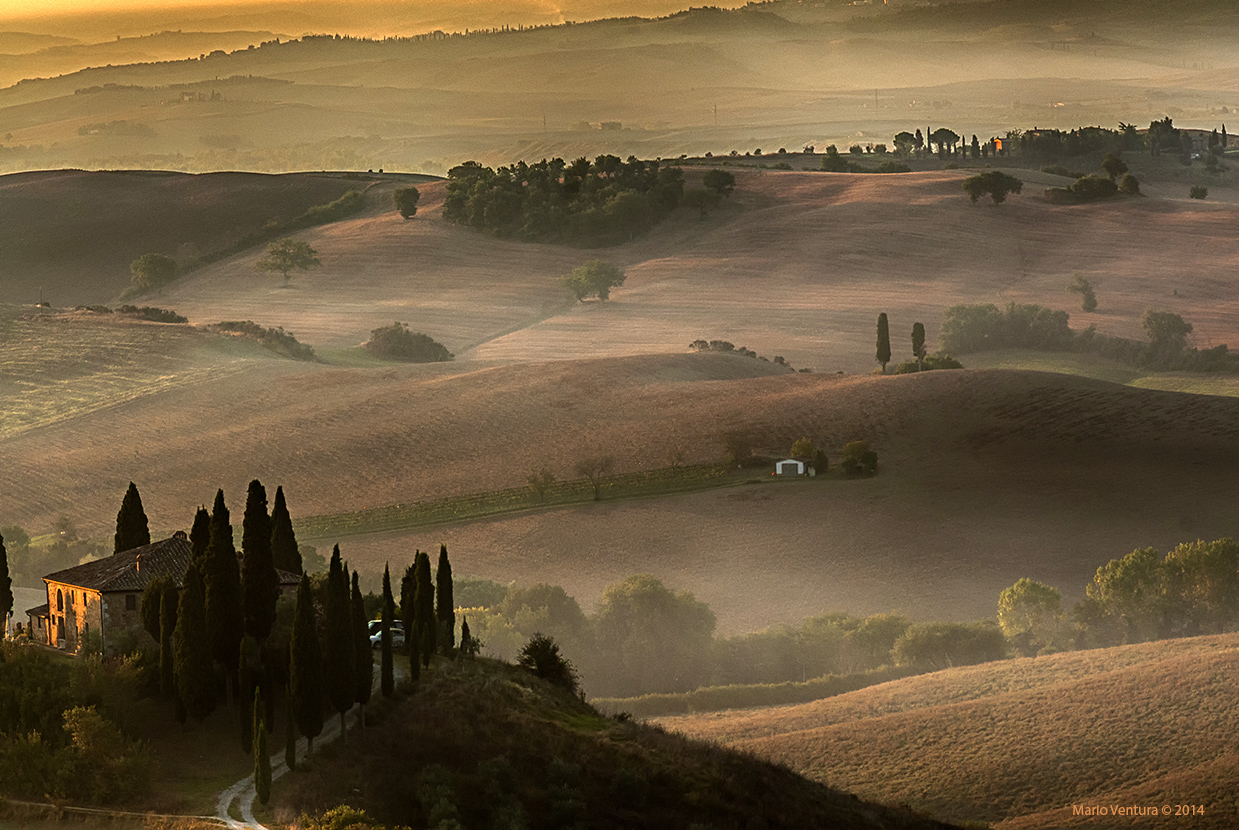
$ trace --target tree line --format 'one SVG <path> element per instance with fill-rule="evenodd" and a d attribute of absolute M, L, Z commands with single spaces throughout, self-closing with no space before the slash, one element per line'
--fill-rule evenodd
<path fill-rule="evenodd" d="M 1097 354 L 1143 368 L 1176 371 L 1239 373 L 1239 359 L 1229 353 L 1226 343 L 1206 350 L 1190 346 L 1187 339 L 1194 328 L 1177 313 L 1147 309 L 1142 319 L 1142 326 L 1148 339 L 1144 342 L 1100 334 L 1092 326 L 1083 330 L 1070 329 L 1068 312 L 1054 310 L 1035 304 L 1019 304 L 1012 302 L 1002 309 L 992 304 L 956 305 L 945 312 L 939 335 L 944 348 L 962 354 L 1009 348 L 1021 348 L 1048 351 L 1073 351 Z M 1081 294 L 1083 306 L 1096 307 L 1097 300 L 1091 284 L 1080 277 L 1068 285 L 1068 290 Z"/>
<path fill-rule="evenodd" d="M 654 226 L 679 205 L 685 190 L 682 172 L 676 167 L 662 167 L 658 161 L 643 161 L 631 156 L 626 162 L 613 155 L 602 155 L 591 161 L 583 157 L 569 163 L 558 157 L 530 165 L 524 162 L 494 169 L 470 161 L 449 170 L 443 212 L 446 220 L 506 237 L 527 241 L 553 241 L 596 247 L 626 241 Z"/>
<path fill-rule="evenodd" d="M 1027 656 L 1067 649 L 1105 647 L 1172 638 L 1229 632 L 1239 629 L 1239 544 L 1230 539 L 1182 543 L 1163 555 L 1155 548 L 1137 549 L 1098 568 L 1083 597 L 1069 612 L 1064 610 L 1059 589 L 1025 578 L 1001 592 L 997 616 L 1004 632 L 1018 653 Z"/>

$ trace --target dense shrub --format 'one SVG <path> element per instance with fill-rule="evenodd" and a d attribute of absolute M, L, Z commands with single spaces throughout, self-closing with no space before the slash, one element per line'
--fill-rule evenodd
<path fill-rule="evenodd" d="M 171 310 L 154 307 L 138 307 L 131 305 L 123 305 L 116 310 L 118 313 L 134 315 L 153 322 L 180 324 L 187 323 L 187 318 Z"/>
<path fill-rule="evenodd" d="M 1193 199 L 1203 200 L 1207 198 L 1208 194 L 1208 187 L 1200 185 L 1196 185 L 1189 188 L 1189 197 Z"/>
<path fill-rule="evenodd" d="M 301 343 L 290 333 L 284 331 L 282 327 L 270 328 L 264 327 L 251 321 L 225 321 L 214 325 L 213 329 L 222 332 L 240 335 L 254 340 L 269 350 L 296 360 L 317 361 L 317 356 L 311 346 Z"/>
<path fill-rule="evenodd" d="M 683 192 L 683 172 L 677 167 L 660 167 L 659 161 L 643 162 L 631 156 L 626 162 L 614 156 L 602 155 L 592 162 L 582 157 L 569 164 L 559 158 L 530 165 L 523 162 L 494 170 L 471 161 L 449 170 L 443 215 L 446 220 L 516 239 L 564 242 L 588 246 L 608 245 L 628 240 L 654 226 L 679 205 Z"/>
<path fill-rule="evenodd" d="M 576 693 L 578 685 L 578 675 L 572 663 L 560 654 L 559 646 L 553 639 L 539 633 L 534 635 L 520 651 L 517 662 L 521 667 L 543 679 L 570 692 Z"/>
<path fill-rule="evenodd" d="M 960 369 L 964 368 L 963 364 L 948 354 L 940 353 L 926 356 L 922 361 L 913 360 L 900 363 L 889 372 L 895 374 L 904 374 L 943 369 Z"/>
<path fill-rule="evenodd" d="M 906 173 L 911 172 L 911 167 L 904 163 L 898 162 L 889 161 L 879 164 L 872 172 L 885 174 L 888 173 Z"/>
<path fill-rule="evenodd" d="M 372 329 L 371 338 L 362 346 L 377 356 L 389 359 L 417 363 L 440 362 L 452 360 L 454 356 L 444 346 L 423 333 L 410 331 L 407 323 L 394 322 L 389 326 Z"/>
<path fill-rule="evenodd" d="M 955 666 L 970 665 L 1002 659 L 1006 656 L 1006 644 L 1001 628 L 993 621 L 980 621 L 968 623 L 939 622 L 913 625 L 896 641 L 892 653 L 896 665 L 917 667 L 926 670 L 936 670 Z"/>
<path fill-rule="evenodd" d="M 1021 305 L 1011 302 L 1003 311 L 993 304 L 975 305 L 957 305 L 947 310 L 938 336 L 945 351 L 962 354 L 1005 348 L 1027 348 L 1049 350 L 1065 350 L 1071 347 L 1074 335 L 1068 325 L 1069 316 L 1066 312 L 1054 311 L 1035 304 Z"/>

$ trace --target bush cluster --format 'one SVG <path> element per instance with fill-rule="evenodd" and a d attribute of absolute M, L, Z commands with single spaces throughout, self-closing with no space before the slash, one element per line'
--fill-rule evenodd
<path fill-rule="evenodd" d="M 587 246 L 601 246 L 626 241 L 654 226 L 679 205 L 684 185 L 682 172 L 676 167 L 661 167 L 657 161 L 644 162 L 631 156 L 626 162 L 615 156 L 603 155 L 591 162 L 584 157 L 569 163 L 559 158 L 530 165 L 523 162 L 494 170 L 471 161 L 449 170 L 443 213 L 444 219 L 506 237 L 529 241 L 551 241 Z"/>
<path fill-rule="evenodd" d="M 254 340 L 269 350 L 293 359 L 307 361 L 318 361 L 313 348 L 296 340 L 292 333 L 284 331 L 282 327 L 269 328 L 250 321 L 224 321 L 213 326 L 213 330 L 240 335 Z"/>
<path fill-rule="evenodd" d="M 138 307 L 131 305 L 123 305 L 115 310 L 119 313 L 137 316 L 150 321 L 164 323 L 183 324 L 188 322 L 187 318 L 171 310 L 154 307 Z"/>
<path fill-rule="evenodd" d="M 455 357 L 442 345 L 426 334 L 410 331 L 407 323 L 394 322 L 389 326 L 380 327 L 372 330 L 370 339 L 362 346 L 374 355 L 388 359 L 417 363 L 440 362 L 451 360 Z"/>

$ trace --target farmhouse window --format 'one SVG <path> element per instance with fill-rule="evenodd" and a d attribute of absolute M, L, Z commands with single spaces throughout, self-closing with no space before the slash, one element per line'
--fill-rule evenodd
<path fill-rule="evenodd" d="M 127 611 L 133 611 L 137 609 L 136 595 L 130 594 L 125 596 L 125 607 Z"/>
<path fill-rule="evenodd" d="M 63 612 L 64 608 L 63 592 L 59 589 L 57 592 L 57 612 Z"/>

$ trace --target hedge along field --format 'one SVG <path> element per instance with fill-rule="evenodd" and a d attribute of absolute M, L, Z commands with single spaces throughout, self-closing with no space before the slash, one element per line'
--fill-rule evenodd
<path fill-rule="evenodd" d="M 406 529 L 443 523 L 464 521 L 523 510 L 580 503 L 595 500 L 594 486 L 586 479 L 552 482 L 541 496 L 530 487 L 516 488 L 446 498 L 411 504 L 400 504 L 360 511 L 307 517 L 294 521 L 294 527 L 301 539 L 314 540 Z M 599 496 L 609 500 L 667 494 L 723 486 L 733 482 L 719 465 L 697 465 L 692 467 L 668 468 L 606 476 L 599 484 Z"/>
<path fill-rule="evenodd" d="M 1070 804 L 1202 804 L 1206 815 L 1176 820 L 1193 827 L 1230 828 L 1239 809 L 1232 776 L 1239 765 L 1239 703 L 1232 678 L 1239 665 L 1239 634 L 1230 634 L 1012 660 L 904 679 L 801 706 L 660 719 L 663 726 L 751 751 L 865 798 L 909 804 L 949 820 L 998 822 L 998 828 L 1098 827 L 1097 818 L 1072 818 Z M 1150 826 L 1179 826 L 1173 818 Z"/>

